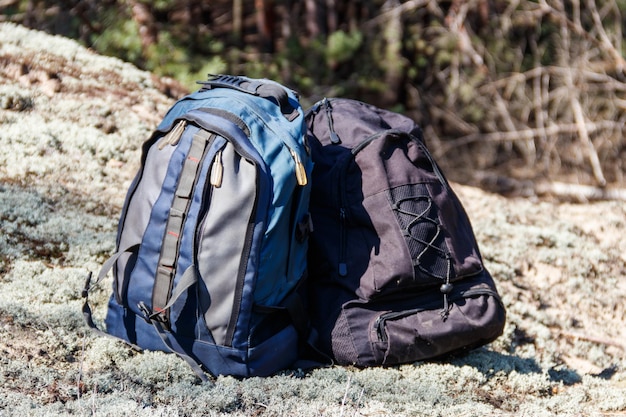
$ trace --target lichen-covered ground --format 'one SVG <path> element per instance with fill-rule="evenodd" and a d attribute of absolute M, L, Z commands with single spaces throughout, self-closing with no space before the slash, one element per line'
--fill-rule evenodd
<path fill-rule="evenodd" d="M 0 34 L 0 416 L 88 415 L 107 416 L 252 416 L 482 416 L 493 415 L 562 416 L 626 416 L 626 210 L 623 203 L 568 204 L 504 198 L 473 188 L 454 185 L 471 217 L 487 265 L 495 277 L 509 313 L 505 334 L 491 345 L 443 362 L 418 363 L 385 369 L 324 368 L 307 373 L 287 372 L 273 377 L 238 380 L 224 376 L 202 384 L 183 361 L 170 354 L 133 351 L 121 343 L 91 334 L 83 323 L 80 294 L 87 271 L 96 271 L 114 248 L 116 223 L 126 190 L 137 167 L 140 145 L 174 100 L 165 93 L 175 87 L 118 60 L 95 55 L 72 42 L 3 23 Z M 108 283 L 93 295 L 97 316 L 102 319 L 109 291 Z"/>

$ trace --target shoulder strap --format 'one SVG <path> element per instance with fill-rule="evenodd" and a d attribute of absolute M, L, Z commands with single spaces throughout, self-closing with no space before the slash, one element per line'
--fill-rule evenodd
<path fill-rule="evenodd" d="M 120 340 L 122 340 L 113 336 L 98 328 L 93 319 L 93 314 L 89 303 L 88 296 L 90 291 L 101 283 L 101 282 L 121 256 L 125 254 L 138 252 L 140 244 L 136 244 L 117 252 L 110 257 L 103 265 L 96 279 L 92 284 L 92 274 L 90 271 L 87 277 L 81 295 L 84 300 L 82 309 L 83 315 L 88 326 L 91 330 L 98 334 Z M 128 344 L 136 350 L 141 350 L 141 348 L 133 344 L 126 342 Z"/>
<path fill-rule="evenodd" d="M 92 275 L 91 271 L 88 275 L 81 295 L 84 299 L 82 310 L 86 322 L 89 328 L 99 335 L 123 341 L 137 351 L 143 351 L 140 347 L 125 340 L 116 337 L 98 328 L 93 319 L 93 314 L 88 301 L 88 295 L 91 290 L 98 285 L 111 269 L 115 263 L 123 254 L 135 252 L 139 249 L 139 243 L 124 250 L 117 252 L 108 259 L 103 265 L 95 282 L 92 283 Z M 144 310 L 145 317 L 153 326 L 167 348 L 187 362 L 197 376 L 203 381 L 207 382 L 207 376 L 200 364 L 184 352 L 184 350 L 172 342 L 158 320 L 154 320 L 148 312 L 144 305 L 139 307 Z M 186 290 L 197 281 L 197 275 L 195 272 L 195 267 L 191 266 L 184 273 L 179 283 L 174 290 L 170 300 L 163 309 L 168 310 L 180 296 Z"/>

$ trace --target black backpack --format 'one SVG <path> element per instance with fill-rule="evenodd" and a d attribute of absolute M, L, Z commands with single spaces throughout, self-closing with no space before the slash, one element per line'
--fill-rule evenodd
<path fill-rule="evenodd" d="M 338 363 L 362 366 L 398 364 L 433 358 L 490 343 L 502 333 L 505 322 L 505 310 L 491 276 L 484 266 L 469 219 L 459 200 L 424 144 L 420 127 L 407 117 L 354 100 L 333 98 L 320 101 L 306 113 L 308 137 L 314 163 L 310 211 L 314 227 L 309 244 L 309 305 L 311 320 L 319 335 L 319 348 Z"/>

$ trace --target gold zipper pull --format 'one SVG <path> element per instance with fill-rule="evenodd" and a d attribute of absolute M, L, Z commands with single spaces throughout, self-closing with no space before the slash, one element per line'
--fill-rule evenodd
<path fill-rule="evenodd" d="M 305 186 L 308 182 L 305 168 L 298 155 L 294 150 L 290 148 L 290 151 L 295 162 L 296 171 L 295 169 L 296 177 L 297 181 L 300 186 Z"/>
<path fill-rule="evenodd" d="M 180 120 L 173 129 L 168 132 L 160 141 L 158 147 L 159 150 L 163 150 L 167 145 L 173 145 L 173 146 L 177 145 L 185 129 L 187 124 L 186 120 Z"/>
<path fill-rule="evenodd" d="M 216 154 L 212 165 L 211 172 L 210 182 L 214 187 L 219 188 L 222 183 L 223 174 L 222 153 L 221 148 Z"/>

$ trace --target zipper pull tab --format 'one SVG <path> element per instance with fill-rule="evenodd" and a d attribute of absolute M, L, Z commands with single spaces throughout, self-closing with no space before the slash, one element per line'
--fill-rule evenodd
<path fill-rule="evenodd" d="M 341 142 L 340 138 L 336 133 L 334 129 L 334 125 L 332 117 L 332 108 L 330 102 L 327 98 L 324 98 L 322 103 L 324 106 L 326 113 L 329 131 L 330 139 L 332 144 L 340 144 Z"/>
<path fill-rule="evenodd" d="M 173 145 L 173 146 L 177 145 L 185 129 L 187 124 L 186 120 L 180 120 L 173 129 L 168 132 L 160 141 L 158 147 L 159 150 L 163 150 L 167 145 Z"/>
<path fill-rule="evenodd" d="M 294 150 L 290 148 L 291 154 L 295 162 L 295 168 L 296 178 L 299 185 L 303 186 L 307 185 L 308 181 L 306 171 L 304 165 L 297 154 Z"/>
<path fill-rule="evenodd" d="M 216 154 L 212 166 L 211 171 L 210 182 L 213 186 L 217 188 L 221 187 L 223 176 L 222 152 L 221 148 Z"/>
<path fill-rule="evenodd" d="M 345 208 L 341 207 L 340 210 L 340 240 L 339 257 L 338 272 L 340 277 L 346 277 L 348 273 L 347 267 L 346 254 L 346 249 L 347 244 L 346 235 L 346 213 Z"/>

